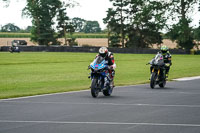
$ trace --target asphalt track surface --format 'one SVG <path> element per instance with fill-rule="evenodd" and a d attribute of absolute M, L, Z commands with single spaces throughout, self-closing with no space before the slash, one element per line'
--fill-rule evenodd
<path fill-rule="evenodd" d="M 158 87 L 155 89 L 150 89 L 149 84 L 123 87 L 116 87 L 111 97 L 106 97 L 101 94 L 97 99 L 91 98 L 90 91 L 86 91 L 69 93 L 57 94 L 7 100 L 0 100 L 0 133 L 200 133 L 200 79 L 196 80 L 188 81 L 180 81 L 168 82 L 166 88 L 163 89 Z"/>

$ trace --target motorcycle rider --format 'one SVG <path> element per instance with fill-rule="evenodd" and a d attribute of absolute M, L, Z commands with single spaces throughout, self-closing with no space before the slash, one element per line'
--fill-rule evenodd
<path fill-rule="evenodd" d="M 10 48 L 10 51 L 14 52 L 18 52 L 19 50 L 19 46 L 18 48 L 17 43 L 13 42 L 12 43 L 12 44 Z"/>
<path fill-rule="evenodd" d="M 13 42 L 12 41 L 11 50 L 14 51 L 16 49 L 17 45 Z"/>
<path fill-rule="evenodd" d="M 170 55 L 169 48 L 167 46 L 163 45 L 162 47 L 161 45 L 160 52 L 163 56 L 164 61 L 165 65 L 166 73 L 166 78 L 168 78 L 168 72 L 169 74 L 170 67 L 172 64 L 171 57 L 172 59 L 171 53 Z"/>
<path fill-rule="evenodd" d="M 117 67 L 116 66 L 114 58 L 113 53 L 108 51 L 109 50 L 105 47 L 101 47 L 99 50 L 99 54 L 96 55 L 96 58 L 99 56 L 103 57 L 105 60 L 106 62 L 107 60 L 108 65 L 108 69 L 109 75 L 106 75 L 108 76 L 104 79 L 105 81 L 104 87 L 105 86 L 108 84 L 108 80 L 112 80 L 112 82 L 114 78 L 115 72 L 115 70 L 113 70 Z M 113 86 L 114 86 L 114 82 L 113 81 Z"/>

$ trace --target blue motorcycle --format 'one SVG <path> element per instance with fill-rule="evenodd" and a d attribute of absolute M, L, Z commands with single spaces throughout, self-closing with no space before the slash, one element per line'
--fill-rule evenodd
<path fill-rule="evenodd" d="M 113 90 L 114 85 L 113 80 L 112 81 L 109 77 L 109 74 L 107 62 L 103 57 L 99 56 L 90 64 L 89 69 L 91 69 L 91 75 L 88 77 L 92 79 L 91 88 L 91 94 L 95 99 L 98 96 L 99 92 L 104 92 L 102 93 L 106 96 L 110 96 Z"/>

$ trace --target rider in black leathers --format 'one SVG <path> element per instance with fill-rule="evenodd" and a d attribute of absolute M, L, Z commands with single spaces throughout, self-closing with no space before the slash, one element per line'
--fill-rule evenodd
<path fill-rule="evenodd" d="M 167 46 L 163 45 L 165 46 L 162 46 L 160 52 L 163 56 L 165 65 L 166 73 L 166 78 L 168 78 L 168 74 L 169 74 L 170 67 L 172 64 L 171 57 L 172 59 L 172 57 Z"/>

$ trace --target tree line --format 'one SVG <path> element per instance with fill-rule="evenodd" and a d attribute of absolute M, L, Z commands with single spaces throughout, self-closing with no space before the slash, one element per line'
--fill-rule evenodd
<path fill-rule="evenodd" d="M 0 32 L 11 32 L 26 33 L 30 33 L 31 31 L 32 26 L 28 26 L 24 29 L 22 29 L 16 25 L 12 23 L 8 23 L 6 24 L 1 27 L 0 28 Z"/>
<path fill-rule="evenodd" d="M 197 46 L 199 45 L 198 41 L 200 40 L 200 26 L 195 29 L 190 25 L 192 21 L 190 14 L 191 14 L 195 7 L 199 4 L 199 0 L 108 0 L 112 3 L 113 7 L 107 10 L 107 16 L 104 20 L 104 23 L 107 24 L 109 37 L 109 45 L 113 47 L 118 46 L 126 47 L 145 48 L 150 47 L 154 44 L 161 44 L 163 39 L 163 30 L 168 31 L 164 36 L 169 38 L 177 43 L 179 48 L 188 49 L 192 49 L 195 45 Z M 200 5 L 199 10 L 200 12 Z"/>
<path fill-rule="evenodd" d="M 146 48 L 150 47 L 154 44 L 161 45 L 164 36 L 171 39 L 177 43 L 179 48 L 186 49 L 191 49 L 195 46 L 199 46 L 198 42 L 200 41 L 200 25 L 198 28 L 194 29 L 191 25 L 192 20 L 190 15 L 194 8 L 198 6 L 200 10 L 199 0 L 109 0 L 113 6 L 107 10 L 107 16 L 103 20 L 107 27 L 109 46 L 114 47 L 123 47 Z M 40 45 L 45 45 L 60 44 L 57 40 L 61 37 L 65 37 L 65 41 L 67 42 L 66 33 L 82 32 L 89 33 L 97 32 L 101 31 L 100 27 L 97 21 L 87 21 L 83 19 L 79 18 L 75 18 L 71 19 L 68 17 L 67 10 L 68 8 L 72 8 L 77 4 L 69 0 L 64 2 L 60 0 L 27 0 L 27 4 L 23 11 L 23 15 L 30 17 L 32 20 L 32 26 L 31 31 L 32 35 L 31 40 L 36 42 Z M 168 32 L 163 35 L 163 31 Z M 9 1 L 7 0 L 1 0 L 4 1 Z M 56 28 L 53 26 L 56 25 Z M 73 41 L 73 39 L 69 41 Z"/>
<path fill-rule="evenodd" d="M 72 35 L 75 31 L 78 32 L 93 33 L 100 32 L 101 30 L 99 23 L 96 21 L 88 21 L 77 17 L 72 19 L 69 18 L 67 12 L 67 8 L 72 8 L 77 4 L 73 1 L 68 1 L 66 2 L 58 0 L 26 0 L 26 5 L 23 10 L 23 15 L 32 19 L 31 34 L 31 41 L 36 42 L 40 45 L 59 45 L 60 43 L 57 39 L 63 37 L 65 38 L 65 44 L 70 44 L 68 45 L 75 43 L 75 38 L 66 39 L 66 35 L 67 33 Z M 19 27 L 12 25 L 14 24 L 9 24 L 2 27 L 2 31 L 8 31 L 12 30 L 15 31 L 19 31 Z M 4 0 L 2 1 L 9 2 L 9 0 L 8 0 Z"/>
<path fill-rule="evenodd" d="M 98 21 L 93 21 L 87 20 L 77 17 L 71 19 L 71 25 L 74 31 L 74 32 L 91 33 L 98 33 L 102 32 L 102 29 L 101 29 Z M 1 27 L 0 28 L 0 32 L 15 32 L 26 33 L 30 33 L 32 28 L 32 26 L 28 26 L 24 29 L 22 29 L 16 25 L 12 23 L 8 23 L 6 24 Z"/>
<path fill-rule="evenodd" d="M 98 21 L 95 21 L 85 20 L 81 18 L 76 17 L 71 19 L 70 18 L 66 18 L 69 19 L 69 23 L 70 24 L 66 25 L 61 24 L 64 23 L 62 19 L 62 15 L 61 17 L 59 16 L 60 21 L 57 27 L 56 28 L 57 31 L 54 34 L 56 35 L 56 39 L 59 38 L 65 38 L 65 44 L 69 44 L 69 40 L 72 44 L 75 43 L 75 38 L 71 35 L 75 32 L 88 33 L 101 33 L 102 31 L 101 29 Z M 33 32 L 34 30 L 35 29 L 31 26 L 28 26 L 24 29 L 22 29 L 16 25 L 12 23 L 7 23 L 9 24 L 6 24 L 1 27 L 0 28 L 0 32 L 12 32 L 23 33 L 27 33 L 38 34 Z M 67 41 L 66 34 L 70 34 L 71 38 L 70 37 Z M 59 42 L 55 42 L 54 44 L 59 44 Z M 36 40 L 35 42 L 37 42 Z M 42 45 L 41 43 L 40 45 Z"/>

